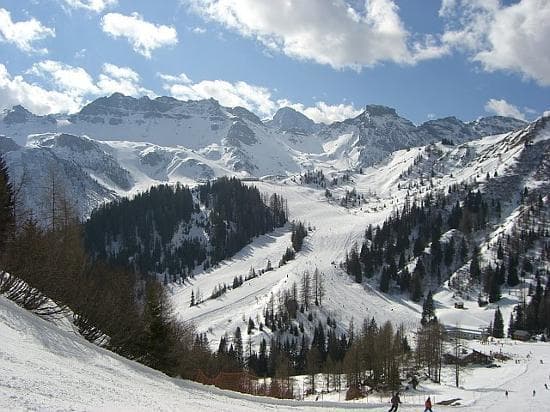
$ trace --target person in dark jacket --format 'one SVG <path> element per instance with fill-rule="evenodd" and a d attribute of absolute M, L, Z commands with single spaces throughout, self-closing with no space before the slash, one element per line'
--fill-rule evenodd
<path fill-rule="evenodd" d="M 425 412 L 430 411 L 428 412 L 433 412 L 432 409 L 432 403 L 430 397 L 428 397 L 425 402 Z"/>
<path fill-rule="evenodd" d="M 392 405 L 388 412 L 396 412 L 398 409 L 399 404 L 401 403 L 399 395 L 399 391 L 392 396 L 392 397 L 390 401 Z"/>

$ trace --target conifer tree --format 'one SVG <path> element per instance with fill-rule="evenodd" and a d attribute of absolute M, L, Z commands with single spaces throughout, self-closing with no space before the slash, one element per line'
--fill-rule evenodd
<path fill-rule="evenodd" d="M 499 307 L 498 306 L 496 310 L 495 311 L 493 323 L 492 334 L 493 337 L 498 338 L 503 338 L 504 336 L 504 326 L 502 314 Z"/>
<path fill-rule="evenodd" d="M 237 327 L 235 331 L 234 340 L 234 344 L 235 356 L 238 362 L 241 367 L 244 363 L 243 352 L 243 344 L 241 331 L 240 327 Z"/>
<path fill-rule="evenodd" d="M 481 272 L 479 260 L 479 248 L 475 247 L 472 254 L 472 257 L 469 270 L 471 278 L 476 281 L 480 281 Z"/>
<path fill-rule="evenodd" d="M 384 267 L 380 278 L 380 284 L 379 286 L 381 291 L 385 293 L 389 292 L 390 277 L 389 272 L 387 267 Z"/>
<path fill-rule="evenodd" d="M 489 283 L 489 302 L 492 303 L 499 301 L 501 298 L 501 289 L 499 281 L 498 273 L 494 271 L 491 270 L 490 274 Z"/>
<path fill-rule="evenodd" d="M 145 348 L 147 355 L 147 363 L 150 367 L 167 372 L 169 371 L 171 367 L 169 355 L 171 351 L 170 318 L 169 306 L 168 299 L 161 285 L 154 281 L 151 281 L 147 284 L 144 316 L 145 326 Z"/>
<path fill-rule="evenodd" d="M 433 294 L 431 290 L 430 290 L 427 295 L 425 299 L 423 304 L 422 317 L 421 321 L 422 325 L 425 325 L 431 321 L 436 319 L 435 312 L 435 308 L 433 300 Z"/>
<path fill-rule="evenodd" d="M 0 250 L 2 250 L 9 232 L 13 229 L 14 221 L 14 201 L 12 185 L 9 180 L 8 170 L 3 158 L 0 154 Z"/>

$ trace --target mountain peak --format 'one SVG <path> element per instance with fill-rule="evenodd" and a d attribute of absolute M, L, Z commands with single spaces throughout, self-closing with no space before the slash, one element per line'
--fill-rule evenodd
<path fill-rule="evenodd" d="M 317 130 L 318 126 L 315 122 L 303 114 L 290 107 L 282 107 L 276 112 L 271 121 L 266 122 L 267 125 L 281 131 L 300 133 L 312 133 Z"/>
<path fill-rule="evenodd" d="M 372 116 L 398 116 L 398 115 L 395 109 L 387 106 L 381 105 L 370 104 L 365 107 L 365 109 L 364 113 L 368 113 Z"/>
<path fill-rule="evenodd" d="M 7 110 L 3 120 L 5 123 L 10 124 L 23 123 L 27 121 L 34 116 L 31 112 L 21 105 L 14 105 L 11 109 Z"/>
<path fill-rule="evenodd" d="M 256 115 L 245 108 L 240 106 L 237 106 L 233 108 L 228 108 L 227 111 L 237 117 L 248 120 L 256 124 L 257 124 L 261 125 L 262 123 L 261 119 Z"/>

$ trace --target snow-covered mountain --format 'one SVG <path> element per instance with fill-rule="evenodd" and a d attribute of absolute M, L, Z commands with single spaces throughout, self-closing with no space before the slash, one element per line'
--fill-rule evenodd
<path fill-rule="evenodd" d="M 271 120 L 264 123 L 254 114 L 242 107 L 226 108 L 214 100 L 182 101 L 170 97 L 134 98 L 117 93 L 91 102 L 74 115 L 67 116 L 59 115 L 37 116 L 20 106 L 4 111 L 0 117 L 0 150 L 5 153 L 15 183 L 25 180 L 24 197 L 33 208 L 38 206 L 37 194 L 44 185 L 45 171 L 55 171 L 67 184 L 67 190 L 78 202 L 80 211 L 84 217 L 99 203 L 146 188 L 155 183 L 178 181 L 189 183 L 229 175 L 261 177 L 267 175 L 288 176 L 304 170 L 319 168 L 330 170 L 356 170 L 383 160 L 393 151 L 425 144 L 445 138 L 459 143 L 491 134 L 501 133 L 523 127 L 525 123 L 515 119 L 498 117 L 484 118 L 468 123 L 452 118 L 429 121 L 419 126 L 399 116 L 395 110 L 384 106 L 369 105 L 358 117 L 329 125 L 317 124 L 292 108 L 281 108 Z"/>
<path fill-rule="evenodd" d="M 299 316 L 306 337 L 312 337 L 316 324 L 331 319 L 337 332 L 343 334 L 351 321 L 375 318 L 379 324 L 387 320 L 414 332 L 423 309 L 395 287 L 388 293 L 380 292 L 376 277 L 356 283 L 341 266 L 352 246 L 362 244 L 367 226 L 381 224 L 392 212 L 428 194 L 443 195 L 453 186 L 467 185 L 502 203 L 502 215 L 470 240 L 480 247 L 480 261 L 490 263 L 498 240 L 510 234 L 533 230 L 530 205 L 522 196 L 525 187 L 548 216 L 550 201 L 550 116 L 543 117 L 528 125 L 515 119 L 493 117 L 465 123 L 455 118 L 437 119 L 417 126 L 385 106 L 368 106 L 358 117 L 307 131 L 311 124 L 289 110 L 266 124 L 244 108 L 224 108 L 214 101 L 182 102 L 170 98 L 134 99 L 117 94 L 91 103 L 74 116 L 35 116 L 19 106 L 5 113 L 0 123 L 0 145 L 9 166 L 11 177 L 28 207 L 40 213 L 45 192 L 51 184 L 60 184 L 85 217 L 98 204 L 122 196 L 130 196 L 157 183 L 179 181 L 190 184 L 220 176 L 263 177 L 253 183 L 261 192 L 281 194 L 288 202 L 291 218 L 305 222 L 310 229 L 301 251 L 286 264 L 275 267 L 292 242 L 288 225 L 256 238 L 233 257 L 203 271 L 199 266 L 185 283 L 167 285 L 177 318 L 195 323 L 198 332 L 205 333 L 213 349 L 224 335 L 231 335 L 237 327 L 244 331 L 250 318 L 263 325 L 247 334 L 253 348 L 275 333 L 265 323 L 265 309 L 299 281 L 305 271 L 322 273 L 325 292 L 322 304 Z M 1 365 L 6 395 L 32 408 L 57 407 L 63 397 L 71 397 L 66 406 L 88 408 L 125 405 L 137 405 L 135 385 L 146 393 L 152 375 L 159 383 L 151 397 L 169 407 L 191 396 L 193 405 L 201 407 L 202 390 L 192 385 L 180 384 L 94 348 L 21 312 L 0 297 L 0 335 L 9 345 Z M 548 347 L 505 344 L 507 349 L 523 363 L 504 362 L 501 374 L 483 367 L 471 373 L 468 384 L 456 390 L 450 378 L 435 390 L 449 398 L 459 397 L 468 410 L 501 409 L 502 388 L 516 378 L 521 399 L 535 401 L 529 394 L 534 381 L 544 378 L 538 358 L 548 361 Z M 498 304 L 506 320 L 530 282 L 502 291 L 503 300 L 480 307 L 477 303 L 479 287 L 468 285 L 468 261 L 450 275 L 450 283 L 430 280 L 440 322 L 475 330 L 489 325 Z M 189 305 L 193 291 L 208 295 L 222 284 L 230 285 L 237 275 L 246 280 L 220 297 L 207 298 L 199 304 Z M 43 376 L 35 378 L 31 371 L 54 368 L 55 376 L 45 375 L 55 393 L 30 391 Z M 297 173 L 315 168 L 324 170 L 328 184 L 305 183 Z M 257 407 L 238 399 L 239 405 L 216 393 L 212 401 L 233 410 Z M 96 404 L 89 392 L 104 393 L 105 379 L 123 389 L 104 396 L 105 402 Z M 537 264 L 544 265 L 538 242 L 523 251 Z M 70 373 L 67 359 L 88 373 L 78 379 Z M 65 348 L 78 348 L 73 357 L 64 356 Z M 341 202 L 351 192 L 360 201 Z M 0 405 L 10 407 L 9 398 L 0 396 Z M 419 409 L 413 398 L 404 409 Z M 460 301 L 468 310 L 455 310 L 454 303 Z M 536 359 L 524 357 L 535 347 Z M 63 386 L 63 380 L 70 382 L 69 396 Z M 252 269 L 261 275 L 245 279 Z M 39 353 L 28 363 L 27 353 Z M 497 386 L 489 377 L 499 377 Z M 24 337 L 22 348 L 15 345 Z"/>
<path fill-rule="evenodd" d="M 411 301 L 396 288 L 388 294 L 379 291 L 377 277 L 358 285 L 339 265 L 354 245 L 361 245 L 367 226 L 381 224 L 392 212 L 415 200 L 419 201 L 428 193 L 445 195 L 452 185 L 468 184 L 473 190 L 480 190 L 490 198 L 502 203 L 502 216 L 490 225 L 479 240 L 482 259 L 487 265 L 498 241 L 504 235 L 523 230 L 524 212 L 531 207 L 520 200 L 520 194 L 526 186 L 534 199 L 541 195 L 546 209 L 550 203 L 550 166 L 550 117 L 543 117 L 520 131 L 488 137 L 454 146 L 437 143 L 394 152 L 384 161 L 357 173 L 346 174 L 347 179 L 338 179 L 340 171 L 328 175 L 327 182 L 337 177 L 335 186 L 302 183 L 293 177 L 278 181 L 266 180 L 253 183 L 262 191 L 281 194 L 287 199 L 292 218 L 306 222 L 313 229 L 305 239 L 304 250 L 296 254 L 296 259 L 229 292 L 221 299 L 209 300 L 198 306 L 189 307 L 191 290 L 209 291 L 221 283 L 230 284 L 235 275 L 247 276 L 251 268 L 258 270 L 266 267 L 266 261 L 277 262 L 290 244 L 290 233 L 283 229 L 259 238 L 228 261 L 216 268 L 197 273 L 191 284 L 173 287 L 173 302 L 181 319 L 193 321 L 199 330 L 207 332 L 213 348 L 225 333 L 231 334 L 237 326 L 246 329 L 246 319 L 260 317 L 272 296 L 279 296 L 295 282 L 299 284 L 302 273 L 317 269 L 323 273 L 326 292 L 322 307 L 314 309 L 314 323 L 303 322 L 306 333 L 311 335 L 316 321 L 328 316 L 344 329 L 352 319 L 359 322 L 372 316 L 379 322 L 389 320 L 396 324 L 403 324 L 407 330 L 415 330 L 419 323 L 422 305 Z M 441 284 L 429 278 L 430 288 L 437 291 L 435 295 L 438 318 L 446 325 L 459 325 L 474 330 L 488 326 L 498 304 L 506 320 L 522 295 L 516 287 L 503 291 L 503 300 L 482 308 L 477 305 L 478 288 L 469 286 L 468 292 L 460 294 L 447 283 Z M 350 192 L 355 192 L 362 200 L 344 207 L 339 200 Z M 453 283 L 460 282 L 469 262 L 452 274 Z M 256 344 L 268 333 L 264 330 L 250 336 Z M 468 311 L 457 311 L 453 304 L 460 301 L 467 305 Z M 533 244 L 533 249 L 525 252 L 538 257 L 541 245 Z M 330 188 L 331 198 L 326 197 L 326 188 Z M 442 237 L 453 235 L 450 231 Z"/>
<path fill-rule="evenodd" d="M 320 131 L 319 135 L 323 138 L 326 148 L 334 153 L 339 152 L 341 157 L 347 157 L 353 159 L 352 165 L 360 166 L 369 166 L 382 160 L 394 151 L 410 147 L 420 146 L 445 139 L 458 143 L 464 142 L 485 136 L 504 133 L 524 127 L 526 123 L 517 119 L 495 116 L 487 118 L 482 118 L 473 122 L 465 123 L 453 117 L 429 121 L 417 126 L 410 121 L 398 115 L 395 109 L 378 105 L 368 105 L 362 113 L 354 118 L 334 123 Z"/>
<path fill-rule="evenodd" d="M 276 112 L 272 119 L 264 123 L 268 126 L 282 132 L 286 132 L 302 134 L 313 134 L 321 128 L 321 125 L 317 124 L 303 114 L 289 107 L 283 107 Z"/>

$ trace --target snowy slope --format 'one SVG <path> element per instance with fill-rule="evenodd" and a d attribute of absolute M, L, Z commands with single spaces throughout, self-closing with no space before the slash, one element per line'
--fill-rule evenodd
<path fill-rule="evenodd" d="M 373 396 L 364 400 L 345 403 L 336 401 L 341 394 L 326 394 L 322 401 L 289 401 L 248 396 L 169 377 L 93 345 L 71 331 L 62 329 L 33 315 L 0 296 L 0 410 L 110 410 L 155 411 L 190 410 L 197 411 L 249 411 L 268 410 L 287 411 L 328 410 L 332 411 L 353 409 L 386 410 L 388 406 L 386 397 Z M 550 399 L 550 393 L 542 386 L 547 380 L 547 365 L 550 361 L 550 348 L 548 344 L 521 344 L 506 341 L 491 346 L 476 349 L 500 351 L 513 357 L 513 361 L 503 363 L 499 369 L 475 368 L 463 373 L 463 382 L 459 390 L 451 386 L 452 377 L 450 371 L 444 370 L 443 385 L 421 384 L 417 390 L 403 393 L 400 410 L 409 411 L 419 410 L 426 396 L 430 395 L 435 402 L 459 398 L 461 406 L 447 407 L 436 405 L 437 410 L 499 411 L 532 410 L 544 410 Z M 506 389 L 510 392 L 508 400 L 503 393 Z M 535 397 L 531 395 L 533 388 L 537 392 Z"/>
<path fill-rule="evenodd" d="M 124 410 L 161 411 L 180 410 L 255 411 L 259 409 L 296 410 L 290 407 L 223 391 L 182 380 L 172 379 L 158 372 L 90 344 L 82 338 L 69 331 L 65 331 L 27 312 L 0 296 L 0 335 L 2 342 L 0 349 L 0 410 Z"/>
<path fill-rule="evenodd" d="M 86 197 L 87 207 L 121 195 L 129 195 L 159 182 L 193 182 L 215 176 L 240 173 L 230 166 L 236 152 L 227 152 L 224 140 L 236 139 L 249 160 L 266 158 L 265 146 L 282 157 L 267 162 L 263 169 L 276 171 L 275 165 L 279 161 L 290 177 L 268 178 L 252 183 L 264 192 L 281 194 L 287 199 L 292 219 L 305 221 L 312 229 L 296 259 L 281 268 L 276 267 L 290 240 L 289 226 L 258 238 L 231 259 L 206 272 L 199 272 L 183 286 L 171 285 L 173 302 L 179 318 L 193 321 L 200 332 L 206 332 L 214 349 L 225 332 L 231 335 L 238 325 L 245 331 L 248 318 L 259 319 L 270 298 L 299 279 L 303 271 L 318 268 L 324 275 L 326 294 L 321 307 L 314 310 L 314 323 L 304 325 L 310 334 L 317 319 L 334 318 L 340 331 L 344 331 L 352 318 L 357 326 L 366 318 L 375 317 L 379 323 L 387 320 L 404 325 L 409 332 L 416 329 L 422 308 L 398 293 L 384 294 L 379 292 L 376 283 L 355 284 L 339 266 L 354 243 L 361 243 L 367 224 L 378 224 L 409 198 L 422 197 L 430 190 L 443 190 L 452 183 L 473 182 L 483 191 L 501 194 L 503 201 L 503 221 L 488 233 L 484 244 L 489 245 L 498 234 L 514 225 L 521 211 L 518 202 L 519 190 L 525 186 L 547 194 L 550 190 L 550 129 L 546 117 L 518 132 L 496 135 L 454 146 L 447 146 L 439 143 L 395 151 L 381 161 L 330 188 L 334 200 L 326 200 L 324 187 L 300 184 L 290 171 L 322 166 L 330 177 L 342 177 L 342 169 L 351 169 L 362 153 L 357 144 L 363 137 L 344 126 L 336 139 L 318 139 L 319 152 L 301 152 L 290 145 L 311 145 L 304 136 L 267 130 L 272 146 L 242 142 L 251 137 L 246 130 L 252 130 L 256 140 L 265 127 L 248 115 L 245 120 L 232 120 L 233 132 L 205 148 L 165 147 L 149 143 L 98 140 L 56 132 L 32 136 L 25 147 L 8 146 L 7 160 L 11 170 L 20 170 L 21 176 L 41 177 L 50 166 L 72 183 L 66 186 L 74 198 Z M 297 408 L 296 403 L 261 400 L 226 393 L 186 382 L 176 381 L 88 344 L 68 331 L 61 331 L 0 298 L 0 409 L 148 409 L 245 410 Z M 451 388 L 452 378 L 448 370 L 442 386 L 424 386 L 421 392 L 404 396 L 403 410 L 417 410 L 426 392 L 446 399 L 462 397 L 464 410 L 516 410 L 526 405 L 535 410 L 543 407 L 550 398 L 542 386 L 548 372 L 538 361 L 550 362 L 550 350 L 548 344 L 515 344 L 506 342 L 489 350 L 505 350 L 522 363 L 507 363 L 498 371 L 483 368 L 470 372 L 460 391 Z M 437 315 L 444 323 L 472 328 L 486 327 L 492 318 L 495 305 L 478 308 L 475 295 L 459 296 L 445 284 L 435 295 Z M 219 283 L 232 284 L 233 277 L 266 267 L 269 260 L 276 268 L 217 298 L 189 308 L 191 291 L 199 290 L 206 298 Z M 520 289 L 503 291 L 503 298 L 499 303 L 505 319 L 519 298 Z M 342 207 L 337 199 L 351 189 L 365 198 L 356 206 Z M 379 122 L 378 117 L 393 117 L 394 113 L 381 109 L 363 122 Z M 250 336 L 255 346 L 270 332 L 267 328 L 262 332 L 256 331 Z M 371 400 L 371 407 L 385 408 L 385 399 Z M 467 310 L 454 310 L 453 305 L 456 300 L 464 301 Z M 414 125 L 400 121 L 400 128 L 414 130 Z M 508 401 L 503 396 L 504 388 L 512 388 Z M 309 408 L 315 404 L 300 403 L 298 409 Z M 537 397 L 531 397 L 531 388 L 537 388 Z M 427 183 L 433 169 L 432 187 Z M 36 193 L 29 192 L 29 198 L 36 198 Z M 329 405 L 332 411 L 341 405 Z"/>
<path fill-rule="evenodd" d="M 520 132 L 494 136 L 456 146 L 433 145 L 395 152 L 384 162 L 363 170 L 363 174 L 352 174 L 350 181 L 331 188 L 333 198 L 339 199 L 347 191 L 354 190 L 366 199 L 354 207 L 343 208 L 338 201 L 327 201 L 324 188 L 299 184 L 293 179 L 253 182 L 262 191 L 281 194 L 287 199 L 292 219 L 301 220 L 314 228 L 306 239 L 304 249 L 288 264 L 249 281 L 215 300 L 208 300 L 197 306 L 189 307 L 191 291 L 200 290 L 205 297 L 220 283 L 231 284 L 234 276 L 246 276 L 251 268 L 258 270 L 266 267 L 268 259 L 275 266 L 290 243 L 290 229 L 280 229 L 275 233 L 261 237 L 228 261 L 206 273 L 199 273 L 184 286 L 174 286 L 174 302 L 181 319 L 195 321 L 200 331 L 207 332 L 213 348 L 217 347 L 220 338 L 227 332 L 230 336 L 239 325 L 244 331 L 249 317 L 263 322 L 262 314 L 272 295 L 276 297 L 278 291 L 290 288 L 293 282 L 298 283 L 303 272 L 307 270 L 311 273 L 317 268 L 324 274 L 327 295 L 321 308 L 315 310 L 320 320 L 330 315 L 344 331 L 353 317 L 356 325 L 373 315 L 379 323 L 388 320 L 405 326 L 410 332 L 417 327 L 420 318 L 421 306 L 411 302 L 397 291 L 389 295 L 379 292 L 376 278 L 372 283 L 356 284 L 339 266 L 352 246 L 362 242 L 365 228 L 370 224 L 380 224 L 397 207 L 401 208 L 407 198 L 421 198 L 430 190 L 445 190 L 450 184 L 478 180 L 477 186 L 483 191 L 502 193 L 504 221 L 510 212 L 510 219 L 514 220 L 514 211 L 518 206 L 517 194 L 525 186 L 534 187 L 548 194 L 549 173 L 545 168 L 550 145 L 549 132 L 545 118 Z M 494 314 L 495 303 L 479 309 L 476 293 L 459 296 L 445 284 L 435 295 L 438 316 L 445 324 L 476 329 L 488 326 Z M 522 293 L 516 288 L 503 291 L 503 298 L 499 303 L 506 319 Z M 251 337 L 256 344 L 270 333 L 267 329 L 263 332 L 255 331 Z M 464 301 L 468 310 L 458 311 L 453 307 L 456 301 Z M 498 224 L 486 236 L 491 240 L 501 229 Z M 436 171 L 431 188 L 428 182 L 431 170 Z M 524 143 L 535 137 L 538 146 Z M 410 184 L 417 184 L 418 188 L 410 190 Z M 492 178 L 496 170 L 499 178 Z M 486 181 L 486 172 L 492 177 Z"/>

